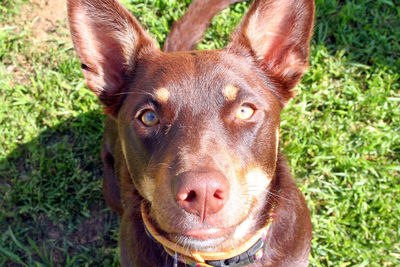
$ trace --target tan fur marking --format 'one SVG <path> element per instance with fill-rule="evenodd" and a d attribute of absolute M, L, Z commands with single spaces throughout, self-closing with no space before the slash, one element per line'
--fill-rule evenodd
<path fill-rule="evenodd" d="M 164 88 L 162 88 L 158 89 L 155 93 L 156 98 L 159 102 L 164 103 L 166 103 L 169 99 L 170 95 L 170 91 L 169 93 L 168 89 Z"/>
<path fill-rule="evenodd" d="M 260 168 L 255 167 L 257 168 L 250 169 L 250 170 L 245 176 L 248 186 L 249 193 L 255 197 L 259 195 L 265 191 L 267 187 L 270 183 L 272 179 L 272 177 L 265 172 Z"/>
<path fill-rule="evenodd" d="M 147 176 L 144 176 L 142 182 L 141 187 L 142 185 L 143 193 L 144 195 L 147 200 L 151 203 L 153 202 L 153 197 L 155 189 L 155 186 L 154 181 Z"/>
<path fill-rule="evenodd" d="M 229 101 L 233 101 L 237 98 L 238 92 L 238 88 L 234 86 L 229 84 L 223 88 L 223 94 L 225 98 Z"/>
<path fill-rule="evenodd" d="M 252 221 L 250 219 L 246 219 L 245 221 L 238 226 L 235 230 L 234 235 L 233 237 L 238 240 L 245 238 L 243 237 L 248 233 L 250 226 L 251 228 Z"/>

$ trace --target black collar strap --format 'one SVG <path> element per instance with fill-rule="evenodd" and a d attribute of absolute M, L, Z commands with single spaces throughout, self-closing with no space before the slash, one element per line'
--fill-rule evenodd
<path fill-rule="evenodd" d="M 239 248 L 235 248 L 234 250 L 226 252 L 197 252 L 185 253 L 187 249 L 182 249 L 176 244 L 168 240 L 159 234 L 149 220 L 145 205 L 143 202 L 141 206 L 142 217 L 147 235 L 155 242 L 163 246 L 164 250 L 174 259 L 174 267 L 178 266 L 178 262 L 181 262 L 187 265 L 195 267 L 201 266 L 216 267 L 234 267 L 245 266 L 255 262 L 263 257 L 266 237 L 267 237 L 272 221 L 272 213 L 270 214 L 269 219 L 264 227 L 258 231 L 255 235 L 248 240 Z M 236 254 L 239 250 L 240 254 Z"/>

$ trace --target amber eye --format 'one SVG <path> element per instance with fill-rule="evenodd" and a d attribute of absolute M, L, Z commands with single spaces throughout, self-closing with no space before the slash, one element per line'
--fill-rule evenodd
<path fill-rule="evenodd" d="M 144 111 L 140 117 L 140 118 L 142 122 L 145 126 L 150 127 L 154 126 L 159 123 L 159 119 L 157 115 L 154 111 L 150 110 L 145 110 L 147 111 Z"/>
<path fill-rule="evenodd" d="M 255 111 L 255 109 L 251 107 L 251 106 L 247 104 L 242 104 L 237 111 L 236 116 L 237 118 L 242 120 L 246 120 L 251 118 Z"/>

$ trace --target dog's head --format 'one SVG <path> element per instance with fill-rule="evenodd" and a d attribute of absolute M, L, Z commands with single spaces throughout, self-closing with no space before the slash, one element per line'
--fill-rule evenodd
<path fill-rule="evenodd" d="M 280 112 L 282 108 L 293 95 L 292 89 L 297 84 L 307 67 L 314 6 L 312 0 L 263 0 L 255 1 L 225 49 L 212 51 L 162 52 L 129 12 L 115 0 L 69 0 L 69 18 L 74 44 L 82 64 L 82 68 L 88 85 L 105 105 L 105 111 L 117 121 L 119 138 L 126 163 L 133 182 L 137 190 L 150 207 L 150 216 L 159 229 L 167 238 L 188 248 L 204 250 L 232 248 L 254 232 L 267 215 L 263 210 L 268 201 L 268 189 L 274 177 L 278 153 Z"/>

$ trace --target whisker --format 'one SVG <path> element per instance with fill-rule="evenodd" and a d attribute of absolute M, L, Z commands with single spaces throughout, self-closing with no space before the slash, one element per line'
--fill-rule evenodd
<path fill-rule="evenodd" d="M 153 94 L 149 92 L 143 91 L 138 91 L 140 92 L 134 91 L 136 92 L 124 92 L 114 94 L 116 95 L 148 95 L 152 97 L 154 97 L 154 94 Z"/>
<path fill-rule="evenodd" d="M 293 200 L 284 197 L 278 194 L 273 193 L 267 189 L 265 191 L 270 195 L 278 198 L 283 199 L 290 202 Z"/>
<path fill-rule="evenodd" d="M 169 169 L 173 168 L 167 163 L 165 163 L 161 162 L 161 163 L 154 164 L 149 168 L 156 168 L 160 166 L 163 166 L 168 168 Z"/>

